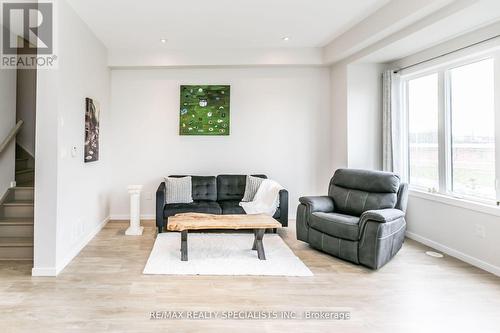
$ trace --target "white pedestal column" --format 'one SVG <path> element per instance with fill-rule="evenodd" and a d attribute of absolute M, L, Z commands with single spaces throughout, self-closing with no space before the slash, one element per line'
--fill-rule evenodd
<path fill-rule="evenodd" d="M 130 196 L 130 224 L 129 228 L 125 232 L 126 235 L 142 235 L 144 228 L 140 224 L 140 196 L 142 188 L 142 185 L 132 185 L 128 187 L 128 192 Z"/>

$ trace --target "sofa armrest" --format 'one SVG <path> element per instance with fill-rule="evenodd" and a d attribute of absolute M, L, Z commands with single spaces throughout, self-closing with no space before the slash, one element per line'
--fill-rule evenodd
<path fill-rule="evenodd" d="M 287 227 L 288 225 L 289 203 L 289 195 L 287 189 L 283 189 L 279 191 L 279 206 L 280 216 L 279 221 L 282 225 L 283 227 Z"/>
<path fill-rule="evenodd" d="M 299 202 L 307 207 L 310 213 L 319 212 L 324 212 L 326 213 L 334 211 L 334 203 L 332 198 L 328 196 L 310 196 L 308 197 L 303 197 L 299 198 Z"/>
<path fill-rule="evenodd" d="M 390 222 L 398 219 L 405 216 L 405 214 L 402 210 L 398 209 L 383 209 L 379 210 L 371 210 L 364 212 L 361 216 L 361 220 L 364 221 L 368 221 L 368 220 L 377 222 L 382 223 Z"/>
<path fill-rule="evenodd" d="M 156 224 L 158 228 L 159 232 L 161 232 L 163 227 L 164 227 L 164 211 L 165 203 L 166 191 L 166 187 L 165 182 L 162 182 L 159 186 L 156 192 Z"/>

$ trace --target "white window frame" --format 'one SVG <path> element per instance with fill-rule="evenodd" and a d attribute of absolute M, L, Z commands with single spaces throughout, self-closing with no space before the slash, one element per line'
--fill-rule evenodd
<path fill-rule="evenodd" d="M 439 63 L 434 63 L 426 68 L 421 66 L 411 71 L 406 70 L 401 75 L 402 95 L 403 143 L 403 171 L 402 176 L 408 183 L 410 174 L 409 147 L 409 128 L 408 81 L 432 74 L 438 74 L 438 145 L 439 185 L 438 189 L 432 189 L 410 184 L 410 189 L 419 192 L 427 192 L 446 197 L 456 198 L 488 205 L 499 205 L 500 201 L 500 82 L 500 48 L 495 48 L 473 55 L 468 55 L 453 59 L 448 58 Z M 494 75 L 495 93 L 494 97 L 495 117 L 495 176 L 496 200 L 489 200 L 477 197 L 462 195 L 452 192 L 452 165 L 451 142 L 452 138 L 451 127 L 451 91 L 449 73 L 451 69 L 491 58 L 494 58 Z"/>

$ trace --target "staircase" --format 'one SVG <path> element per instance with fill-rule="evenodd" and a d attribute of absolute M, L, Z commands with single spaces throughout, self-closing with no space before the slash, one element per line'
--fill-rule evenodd
<path fill-rule="evenodd" d="M 34 212 L 34 158 L 20 147 L 16 145 L 16 187 L 10 188 L 4 198 L 0 200 L 0 260 L 31 260 L 33 257 L 33 234 Z"/>
<path fill-rule="evenodd" d="M 34 164 L 34 158 L 26 151 L 18 145 L 16 145 L 16 153 L 15 174 L 15 178 L 17 186 L 26 187 L 34 187 L 34 171 L 35 173 Z"/>

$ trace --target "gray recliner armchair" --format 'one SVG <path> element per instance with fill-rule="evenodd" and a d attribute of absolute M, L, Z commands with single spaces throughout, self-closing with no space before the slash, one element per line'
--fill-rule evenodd
<path fill-rule="evenodd" d="M 401 183 L 399 176 L 387 172 L 349 169 L 338 169 L 330 181 L 328 196 L 301 197 L 297 212 L 296 226 L 298 239 L 306 242 L 315 248 L 343 259 L 375 269 L 382 267 L 399 251 L 404 241 L 406 227 L 405 214 L 407 204 L 408 190 L 407 184 Z"/>

